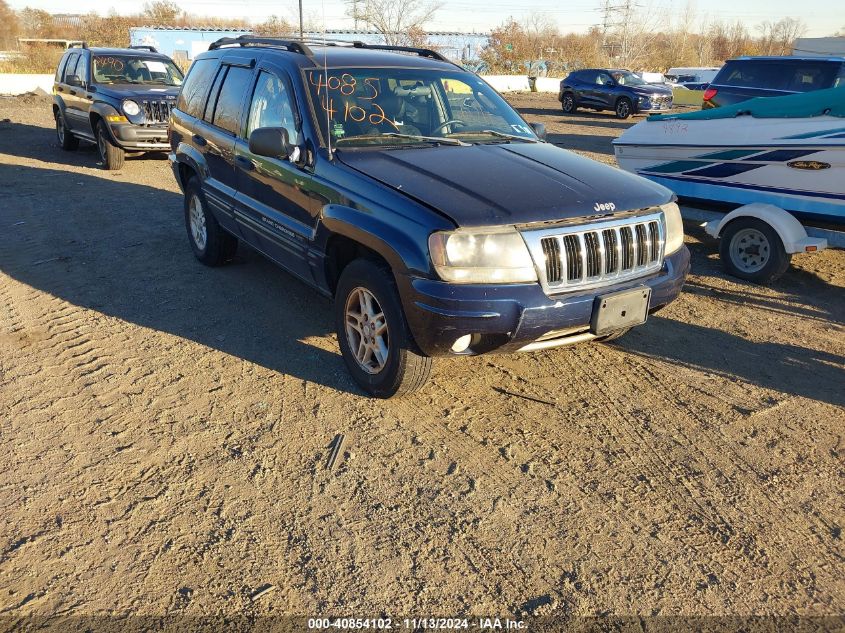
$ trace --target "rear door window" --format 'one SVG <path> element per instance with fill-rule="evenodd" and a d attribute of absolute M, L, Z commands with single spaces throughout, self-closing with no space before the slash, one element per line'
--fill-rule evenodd
<path fill-rule="evenodd" d="M 61 82 L 63 79 L 64 73 L 64 69 L 69 59 L 73 55 L 70 53 L 66 53 L 59 62 L 56 73 L 55 78 L 56 81 Z"/>
<path fill-rule="evenodd" d="M 587 70 L 581 71 L 577 74 L 577 79 L 582 82 L 587 83 L 594 84 L 596 83 L 597 71 L 592 71 Z"/>
<path fill-rule="evenodd" d="M 741 61 L 728 62 L 713 82 L 725 86 L 785 90 L 788 72 L 785 72 L 784 63 L 773 63 L 761 60 L 739 60 Z"/>
<path fill-rule="evenodd" d="M 76 67 L 79 57 L 79 53 L 72 53 L 69 57 L 66 65 L 64 71 L 62 79 L 62 83 L 67 83 L 68 77 L 75 74 Z"/>
<path fill-rule="evenodd" d="M 81 81 L 84 85 L 88 85 L 88 62 L 87 57 L 83 52 L 79 56 L 79 60 L 74 74 L 78 75 Z"/>
<path fill-rule="evenodd" d="M 240 133 L 241 109 L 245 96 L 249 90 L 253 72 L 251 68 L 231 66 L 226 74 L 219 92 L 211 121 L 213 125 L 236 135 Z"/>
<path fill-rule="evenodd" d="M 193 63 L 185 80 L 177 102 L 178 109 L 194 117 L 201 118 L 203 113 L 209 89 L 217 64 L 217 59 L 200 59 Z"/>

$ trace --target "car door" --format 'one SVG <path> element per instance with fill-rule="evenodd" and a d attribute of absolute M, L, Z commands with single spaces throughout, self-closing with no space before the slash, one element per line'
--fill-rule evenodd
<path fill-rule="evenodd" d="M 603 71 L 597 72 L 596 83 L 594 90 L 594 101 L 597 106 L 609 109 L 615 108 L 616 83 L 610 74 Z"/>
<path fill-rule="evenodd" d="M 315 196 L 312 176 L 299 165 L 299 148 L 294 149 L 294 154 L 284 159 L 259 156 L 250 152 L 248 139 L 251 132 L 259 128 L 285 128 L 293 147 L 301 133 L 301 124 L 292 83 L 284 70 L 266 62 L 260 65 L 249 102 L 244 133 L 235 143 L 235 163 L 238 190 L 236 198 L 235 213 L 242 235 L 258 249 L 293 273 L 313 284 L 313 279 L 307 257 L 308 247 L 312 239 L 317 216 L 321 203 Z"/>
<path fill-rule="evenodd" d="M 80 110 L 80 106 L 82 101 L 77 95 L 83 91 L 82 86 L 72 85 L 68 82 L 70 77 L 77 77 L 77 70 L 82 54 L 80 53 L 72 53 L 67 62 L 59 85 L 56 90 L 61 94 L 61 98 L 64 104 L 64 110 L 65 122 L 68 129 L 75 131 L 82 131 L 81 125 L 82 121 Z"/>
<path fill-rule="evenodd" d="M 578 104 L 585 106 L 595 106 L 595 98 L 596 80 L 597 72 L 592 70 L 578 72 L 576 79 L 576 93 Z"/>
<path fill-rule="evenodd" d="M 207 168 L 207 175 L 203 183 L 203 190 L 208 203 L 221 225 L 234 234 L 240 234 L 234 218 L 234 204 L 237 187 L 237 180 L 234 162 L 234 151 L 236 139 L 242 128 L 243 111 L 253 79 L 253 59 L 226 58 L 219 68 L 204 108 L 202 119 L 197 122 L 191 142 L 203 155 Z"/>

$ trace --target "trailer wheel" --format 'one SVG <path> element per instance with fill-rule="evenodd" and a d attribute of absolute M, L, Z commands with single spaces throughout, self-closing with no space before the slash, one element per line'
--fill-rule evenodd
<path fill-rule="evenodd" d="M 771 225 L 757 218 L 749 217 L 740 217 L 730 222 L 723 231 L 720 243 L 720 257 L 727 274 L 759 284 L 768 284 L 779 278 L 789 267 L 791 255 L 787 253 L 780 237 Z"/>

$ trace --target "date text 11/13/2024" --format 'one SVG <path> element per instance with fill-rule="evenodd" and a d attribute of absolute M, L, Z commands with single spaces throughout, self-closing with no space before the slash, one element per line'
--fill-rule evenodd
<path fill-rule="evenodd" d="M 308 618 L 308 628 L 314 630 L 327 629 L 350 630 L 385 630 L 400 629 L 417 631 L 425 630 L 527 630 L 527 625 L 525 621 L 516 619 L 492 617 L 462 618 L 445 618 L 441 617 L 417 618 L 404 618 L 396 620 L 382 617 L 383 618 Z"/>

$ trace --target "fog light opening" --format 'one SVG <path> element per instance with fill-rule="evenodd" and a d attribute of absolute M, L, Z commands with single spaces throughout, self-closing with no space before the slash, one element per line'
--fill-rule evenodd
<path fill-rule="evenodd" d="M 468 348 L 472 341 L 472 334 L 468 334 L 458 338 L 453 344 L 451 348 L 453 352 L 458 353 L 465 351 Z"/>

